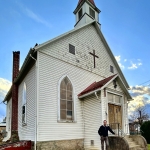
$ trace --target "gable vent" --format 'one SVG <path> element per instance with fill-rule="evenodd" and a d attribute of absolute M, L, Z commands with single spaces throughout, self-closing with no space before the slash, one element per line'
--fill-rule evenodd
<path fill-rule="evenodd" d="M 94 140 L 91 140 L 91 146 L 94 146 Z"/>
<path fill-rule="evenodd" d="M 76 55 L 75 54 L 75 46 L 74 46 L 70 44 L 69 45 L 69 53 Z"/>

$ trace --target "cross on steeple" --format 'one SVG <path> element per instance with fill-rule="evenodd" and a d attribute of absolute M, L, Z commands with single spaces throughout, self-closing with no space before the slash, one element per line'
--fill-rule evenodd
<path fill-rule="evenodd" d="M 95 54 L 95 50 L 93 50 L 93 53 L 89 52 L 89 55 L 90 53 L 93 57 L 94 59 L 94 69 L 96 67 L 95 60 L 95 58 L 100 58 Z"/>

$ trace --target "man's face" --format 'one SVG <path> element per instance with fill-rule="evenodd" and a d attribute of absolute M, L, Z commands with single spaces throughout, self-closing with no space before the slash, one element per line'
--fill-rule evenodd
<path fill-rule="evenodd" d="M 105 127 L 107 123 L 107 121 L 106 120 L 103 121 L 104 125 Z"/>

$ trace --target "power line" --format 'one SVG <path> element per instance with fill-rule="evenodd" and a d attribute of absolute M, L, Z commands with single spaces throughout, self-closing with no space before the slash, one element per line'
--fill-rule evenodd
<path fill-rule="evenodd" d="M 6 105 L 8 105 L 2 101 L 0 103 L 1 105 L 2 103 Z"/>
<path fill-rule="evenodd" d="M 142 85 L 146 83 L 150 82 L 150 80 L 146 81 L 142 83 L 137 85 Z"/>

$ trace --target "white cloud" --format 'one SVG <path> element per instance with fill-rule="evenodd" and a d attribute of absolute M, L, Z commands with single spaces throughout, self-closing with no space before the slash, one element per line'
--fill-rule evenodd
<path fill-rule="evenodd" d="M 141 65 L 142 67 L 142 64 L 141 59 L 133 59 L 132 61 L 131 59 L 130 64 L 132 64 L 128 67 L 127 68 L 131 70 L 138 69 Z M 123 60 L 126 61 L 127 61 L 127 59 Z M 133 61 L 134 60 L 134 64 Z"/>
<path fill-rule="evenodd" d="M 141 64 L 143 63 L 138 63 L 139 66 L 143 65 Z"/>
<path fill-rule="evenodd" d="M 128 59 L 124 59 L 124 62 L 128 61 L 126 60 Z"/>
<path fill-rule="evenodd" d="M 138 69 L 137 64 L 131 62 L 131 66 L 127 68 L 130 69 L 137 69 L 137 67 Z"/>
<path fill-rule="evenodd" d="M 120 68 L 124 69 L 125 67 L 120 63 L 118 63 L 120 67 Z"/>
<path fill-rule="evenodd" d="M 129 110 L 128 108 L 129 112 L 129 116 L 130 115 L 135 111 L 138 106 L 145 106 L 145 108 L 150 105 L 150 87 L 146 86 L 137 86 L 139 85 L 131 87 L 131 94 L 134 100 L 129 103 L 129 108 L 128 106 Z"/>
<path fill-rule="evenodd" d="M 20 8 L 23 13 L 35 21 L 44 25 L 50 28 L 53 26 L 47 21 L 35 13 L 24 5 L 19 1 L 16 1 L 16 3 Z"/>
<path fill-rule="evenodd" d="M 0 89 L 6 91 L 8 91 L 10 89 L 11 83 L 11 82 L 5 79 L 1 78 L 0 79 Z"/>
<path fill-rule="evenodd" d="M 10 88 L 11 86 L 11 82 L 5 79 L 1 78 L 0 79 L 0 103 L 2 101 L 7 93 L 7 92 Z"/>
<path fill-rule="evenodd" d="M 1 103 L 4 99 L 4 98 L 11 86 L 11 82 L 5 79 L 1 78 L 0 79 L 0 101 Z M 2 102 L 0 105 L 0 123 L 2 121 L 6 114 L 6 107 Z"/>
<path fill-rule="evenodd" d="M 118 63 L 119 61 L 120 63 L 120 54 L 119 56 L 115 56 L 115 57 Z"/>
<path fill-rule="evenodd" d="M 150 87 L 146 86 L 140 86 L 139 85 L 131 87 L 131 93 L 138 95 L 143 94 L 145 94 L 150 95 Z"/>
<path fill-rule="evenodd" d="M 28 16 L 37 22 L 41 23 L 48 27 L 52 27 L 50 26 L 52 25 L 45 20 L 39 16 L 29 9 L 27 8 L 25 8 L 25 11 Z"/>
<path fill-rule="evenodd" d="M 124 69 L 125 68 L 124 65 L 121 64 L 120 59 L 121 61 L 121 56 L 119 55 L 120 56 L 115 56 L 116 60 L 117 60 L 118 64 L 120 67 L 120 68 Z"/>

